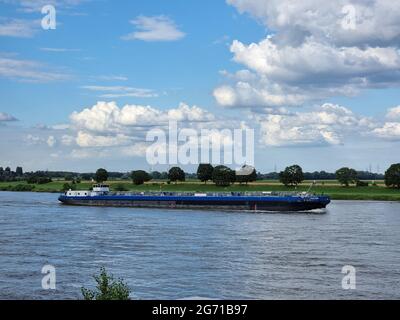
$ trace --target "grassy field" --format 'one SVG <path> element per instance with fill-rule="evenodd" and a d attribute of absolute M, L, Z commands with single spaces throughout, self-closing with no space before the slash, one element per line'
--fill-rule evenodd
<path fill-rule="evenodd" d="M 285 187 L 277 181 L 259 181 L 246 185 L 240 185 L 236 184 L 232 186 L 224 188 L 218 187 L 211 183 L 205 184 L 198 181 L 189 181 L 184 183 L 172 184 L 168 184 L 164 181 L 153 181 L 141 186 L 135 186 L 129 181 L 108 181 L 113 191 L 117 185 L 122 184 L 127 191 L 195 191 L 199 192 L 214 191 L 224 191 L 228 192 L 233 191 L 294 191 L 294 188 Z M 361 187 L 342 187 L 335 181 L 318 181 L 316 185 L 312 188 L 312 192 L 316 193 L 329 195 L 332 199 L 351 200 L 371 200 L 400 201 L 400 190 L 396 189 L 386 188 L 382 181 L 376 181 L 377 186 Z M 61 192 L 66 181 L 61 180 L 42 185 L 34 185 L 33 192 Z M 21 190 L 21 186 L 28 188 L 22 191 L 29 191 L 30 186 L 25 182 L 0 182 L 0 191 L 10 191 Z M 299 191 L 307 191 L 312 182 L 306 181 L 296 188 Z M 86 190 L 92 186 L 92 182 L 83 182 L 77 185 L 77 189 Z"/>

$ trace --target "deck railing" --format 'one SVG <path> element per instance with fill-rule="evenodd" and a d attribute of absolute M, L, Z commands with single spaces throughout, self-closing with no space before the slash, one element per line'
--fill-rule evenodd
<path fill-rule="evenodd" d="M 278 196 L 282 197 L 287 196 L 307 196 L 314 195 L 306 192 L 287 191 L 279 192 L 275 191 L 269 192 L 165 192 L 147 191 L 145 192 L 111 192 L 107 194 L 112 195 L 118 195 L 141 196 L 198 196 L 221 197 L 244 196 L 244 197 L 249 196 L 267 197 L 270 196 Z"/>

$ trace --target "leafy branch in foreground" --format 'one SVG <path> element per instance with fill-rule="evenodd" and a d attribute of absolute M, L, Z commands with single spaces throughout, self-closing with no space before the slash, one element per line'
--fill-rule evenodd
<path fill-rule="evenodd" d="M 93 276 L 97 284 L 96 290 L 90 290 L 83 287 L 82 286 L 81 290 L 84 300 L 129 300 L 130 290 L 127 284 L 123 280 L 119 278 L 115 280 L 112 274 L 108 275 L 104 267 L 100 268 L 100 274 Z"/>

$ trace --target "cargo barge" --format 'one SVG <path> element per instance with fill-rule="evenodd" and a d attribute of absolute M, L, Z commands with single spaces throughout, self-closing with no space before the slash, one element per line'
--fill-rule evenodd
<path fill-rule="evenodd" d="M 166 192 L 149 192 L 127 193 L 111 193 L 108 185 L 99 184 L 94 186 L 92 191 L 74 191 L 70 190 L 59 196 L 59 201 L 66 205 L 89 206 L 133 207 L 144 208 L 196 209 L 219 210 L 242 210 L 265 211 L 306 211 L 316 209 L 324 209 L 330 202 L 330 197 L 323 195 L 314 195 L 307 192 L 241 192 L 219 193 L 188 193 Z"/>

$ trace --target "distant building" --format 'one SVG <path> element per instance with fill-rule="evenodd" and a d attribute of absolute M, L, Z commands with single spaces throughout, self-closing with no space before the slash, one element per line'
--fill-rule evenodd
<path fill-rule="evenodd" d="M 255 170 L 256 169 L 252 166 L 245 165 L 240 168 L 241 169 L 236 170 L 236 176 L 248 176 L 252 174 Z"/>

